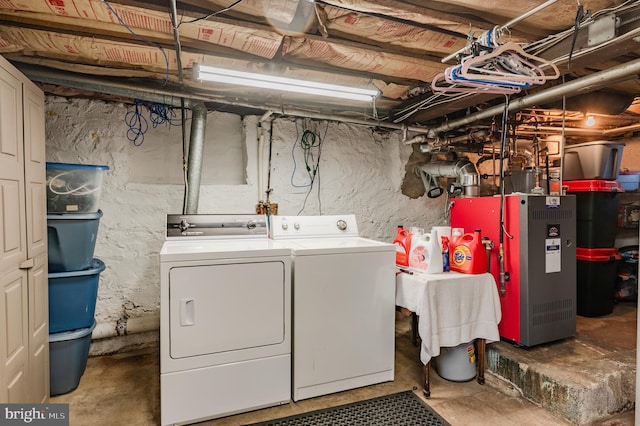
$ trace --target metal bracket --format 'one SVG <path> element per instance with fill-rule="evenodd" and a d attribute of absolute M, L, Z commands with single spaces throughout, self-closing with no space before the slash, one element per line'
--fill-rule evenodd
<path fill-rule="evenodd" d="M 617 18 L 615 14 L 608 14 L 596 20 L 587 27 L 588 31 L 588 41 L 587 45 L 590 47 L 599 45 L 616 37 Z"/>

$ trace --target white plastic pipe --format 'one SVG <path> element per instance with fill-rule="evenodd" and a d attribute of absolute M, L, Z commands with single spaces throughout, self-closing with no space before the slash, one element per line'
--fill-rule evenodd
<path fill-rule="evenodd" d="M 102 322 L 98 323 L 92 333 L 92 340 L 95 340 L 145 332 L 158 331 L 160 327 L 160 315 L 151 315 L 147 316 L 129 318 L 125 320 L 121 320 L 114 322 Z"/>
<path fill-rule="evenodd" d="M 258 122 L 258 154 L 258 201 L 263 200 L 264 190 L 263 182 L 264 164 L 264 153 L 265 129 L 263 125 L 264 122 L 270 119 L 271 115 L 274 114 L 270 111 L 268 111 L 262 115 Z"/>

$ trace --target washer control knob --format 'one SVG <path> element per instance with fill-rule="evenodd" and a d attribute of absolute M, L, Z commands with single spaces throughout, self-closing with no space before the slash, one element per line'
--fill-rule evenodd
<path fill-rule="evenodd" d="M 186 219 L 182 219 L 180 222 L 179 227 L 181 231 L 181 232 L 185 232 L 191 226 L 187 221 Z"/>
<path fill-rule="evenodd" d="M 294 222 L 294 228 L 297 230 L 301 229 L 300 228 L 300 224 L 296 222 L 295 224 Z"/>
<path fill-rule="evenodd" d="M 283 222 L 281 226 L 283 230 L 287 230 L 288 228 L 288 224 L 285 222 Z"/>
<path fill-rule="evenodd" d="M 257 225 L 257 222 L 254 220 L 250 220 L 247 224 L 247 228 L 250 230 L 252 230 L 256 229 Z"/>
<path fill-rule="evenodd" d="M 343 231 L 347 229 L 347 222 L 341 219 L 337 221 L 337 226 L 339 230 Z"/>

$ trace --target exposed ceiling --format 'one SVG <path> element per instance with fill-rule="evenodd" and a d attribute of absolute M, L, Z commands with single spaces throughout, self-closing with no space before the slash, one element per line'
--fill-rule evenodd
<path fill-rule="evenodd" d="M 616 138 L 639 130 L 640 103 L 635 100 L 640 93 L 638 74 L 640 53 L 640 1 L 604 0 L 453 0 L 443 1 L 397 0 L 178 0 L 1 0 L 0 5 L 0 53 L 49 93 L 123 99 L 136 98 L 140 92 L 205 101 L 210 108 L 241 113 L 272 111 L 301 116 L 335 118 L 411 130 L 430 129 L 430 137 L 464 131 L 477 122 L 499 121 L 504 95 L 481 93 L 443 93 L 431 90 L 434 77 L 456 63 L 455 52 L 462 51 L 485 32 L 495 27 L 501 31 L 500 43 L 519 42 L 528 53 L 554 63 L 563 76 L 534 85 L 510 96 L 519 133 L 527 135 L 564 133 L 581 140 Z M 197 81 L 190 71 L 194 63 L 377 89 L 382 93 L 373 104 L 289 94 Z M 598 125 L 589 130 L 583 125 L 586 113 L 597 114 Z M 567 93 L 557 89 L 569 81 L 576 85 Z"/>

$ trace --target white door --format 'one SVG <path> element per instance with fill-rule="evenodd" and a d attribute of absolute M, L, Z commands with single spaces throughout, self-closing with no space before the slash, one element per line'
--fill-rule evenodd
<path fill-rule="evenodd" d="M 0 402 L 47 402 L 49 395 L 48 304 L 45 151 L 44 112 L 44 93 L 0 57 L 0 325 Z"/>
<path fill-rule="evenodd" d="M 24 147 L 27 251 L 28 260 L 26 265 L 28 277 L 29 317 L 29 344 L 30 390 L 29 401 L 43 403 L 49 399 L 49 382 L 48 275 L 46 204 L 46 176 L 44 106 L 44 93 L 33 85 L 27 82 L 23 86 Z"/>
<path fill-rule="evenodd" d="M 170 315 L 170 355 L 173 359 L 228 352 L 282 344 L 286 339 L 285 303 L 286 297 L 285 264 L 279 261 L 225 264 L 175 267 L 169 272 Z"/>
<path fill-rule="evenodd" d="M 28 380 L 28 301 L 27 270 L 18 269 L 27 259 L 23 141 L 22 102 L 22 84 L 19 80 L 0 66 L 0 319 L 2 326 L 0 330 L 0 402 L 24 402 L 28 400 L 29 385 Z"/>

